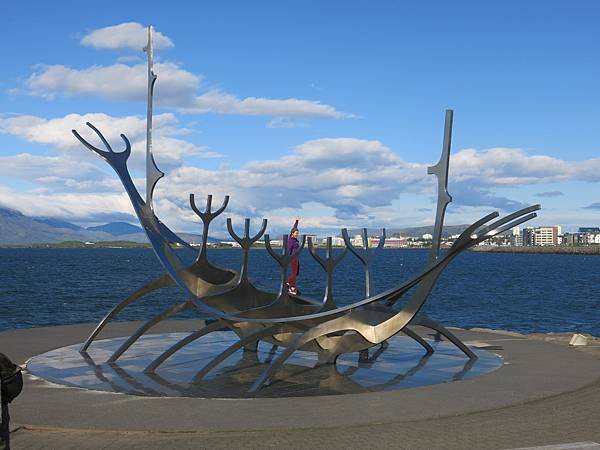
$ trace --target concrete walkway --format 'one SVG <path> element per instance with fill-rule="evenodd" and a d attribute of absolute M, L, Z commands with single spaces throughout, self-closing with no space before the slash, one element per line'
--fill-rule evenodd
<path fill-rule="evenodd" d="M 519 335 L 485 331 L 457 331 L 463 339 L 502 355 L 506 363 L 501 369 L 484 376 L 445 384 L 391 392 L 304 398 L 234 400 L 138 397 L 120 394 L 100 393 L 57 386 L 28 376 L 23 394 L 11 406 L 14 427 L 18 427 L 12 437 L 13 448 L 279 448 L 460 448 L 501 449 L 581 442 L 580 448 L 591 448 L 589 442 L 600 442 L 600 343 L 594 342 L 583 351 L 566 346 L 564 337 L 536 335 L 534 339 Z M 20 364 L 32 356 L 54 348 L 82 341 L 92 325 L 70 326 L 0 332 L 0 348 Z M 155 328 L 156 332 L 193 330 L 194 321 L 170 321 Z M 137 327 L 135 323 L 121 323 L 111 327 L 104 337 L 124 335 Z M 545 342 L 553 337 L 558 343 Z"/>

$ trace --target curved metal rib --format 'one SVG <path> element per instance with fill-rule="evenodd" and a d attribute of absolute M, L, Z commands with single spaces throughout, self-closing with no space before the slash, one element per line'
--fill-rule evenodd
<path fill-rule="evenodd" d="M 419 335 L 408 327 L 404 327 L 402 330 L 403 333 L 417 342 L 425 349 L 427 354 L 430 354 L 434 351 L 430 344 L 426 341 Z M 414 321 L 410 323 L 413 324 Z"/>
<path fill-rule="evenodd" d="M 416 316 L 410 323 L 414 325 L 419 325 L 436 331 L 444 336 L 463 352 L 465 355 L 471 359 L 476 359 L 479 357 L 471 350 L 455 335 L 442 325 L 435 321 L 427 317 L 423 316 Z"/>
<path fill-rule="evenodd" d="M 199 371 L 195 376 L 192 382 L 194 383 L 199 381 L 203 378 L 214 368 L 236 351 L 249 344 L 256 342 L 262 338 L 273 335 L 280 328 L 277 326 L 272 326 L 260 329 L 240 339 L 218 355 Z"/>
<path fill-rule="evenodd" d="M 195 307 L 195 304 L 189 300 L 188 301 L 175 305 L 165 310 L 145 323 L 120 346 L 106 362 L 114 362 L 134 343 L 151 328 L 161 321 L 178 313 Z"/>
<path fill-rule="evenodd" d="M 204 336 L 214 331 L 217 331 L 228 325 L 227 323 L 221 320 L 217 320 L 194 332 L 177 342 L 156 358 L 144 369 L 144 372 L 152 372 L 154 371 L 175 353 L 187 345 Z"/>
<path fill-rule="evenodd" d="M 147 294 L 154 291 L 174 284 L 171 278 L 166 274 L 151 281 L 138 290 L 131 294 L 112 309 L 99 323 L 81 347 L 80 349 L 80 353 L 85 352 L 100 332 L 105 326 L 108 323 L 124 308 Z"/>
<path fill-rule="evenodd" d="M 249 394 L 256 393 L 283 364 L 293 353 L 305 344 L 316 338 L 324 333 L 320 333 L 320 325 L 309 330 L 302 334 L 299 334 L 278 356 L 274 358 L 270 364 L 256 380 L 248 391 Z M 343 331 L 338 329 L 333 331 Z"/>

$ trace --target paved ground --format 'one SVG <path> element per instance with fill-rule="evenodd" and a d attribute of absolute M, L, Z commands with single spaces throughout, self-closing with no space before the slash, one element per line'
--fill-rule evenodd
<path fill-rule="evenodd" d="M 98 394 L 70 388 L 58 388 L 39 380 L 27 379 L 25 390 L 11 407 L 15 429 L 12 448 L 78 448 L 295 448 L 453 448 L 504 449 L 579 442 L 600 442 L 600 343 L 595 341 L 583 351 L 566 346 L 566 335 L 524 337 L 483 331 L 459 332 L 464 339 L 484 345 L 503 356 L 507 364 L 496 372 L 476 379 L 389 393 L 350 395 L 304 399 L 209 400 L 203 399 L 149 399 L 117 394 Z M 46 350 L 79 341 L 89 329 L 88 325 L 0 333 L 0 348 L 19 362 Z M 185 321 L 172 321 L 156 331 L 176 331 L 188 329 L 194 325 Z M 107 333 L 120 336 L 134 324 L 119 324 Z M 579 448 L 591 449 L 595 444 L 580 444 Z"/>

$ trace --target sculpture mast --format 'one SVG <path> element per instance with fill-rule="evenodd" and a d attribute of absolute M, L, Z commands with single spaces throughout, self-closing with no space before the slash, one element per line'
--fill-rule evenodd
<path fill-rule="evenodd" d="M 153 93 L 154 87 L 157 77 L 153 70 L 153 26 L 148 26 L 148 39 L 146 47 L 143 49 L 147 54 L 148 75 L 147 98 L 147 119 L 146 142 L 146 206 L 153 210 L 152 200 L 154 188 L 157 182 L 165 174 L 157 168 L 152 151 L 152 128 L 153 106 Z"/>
<path fill-rule="evenodd" d="M 428 174 L 436 175 L 438 184 L 438 198 L 437 203 L 435 224 L 434 228 L 431 252 L 429 258 L 429 264 L 438 259 L 440 250 L 441 238 L 446 207 L 453 200 L 447 190 L 452 129 L 453 115 L 453 110 L 446 110 L 444 133 L 442 152 L 439 162 L 434 166 L 428 167 Z"/>

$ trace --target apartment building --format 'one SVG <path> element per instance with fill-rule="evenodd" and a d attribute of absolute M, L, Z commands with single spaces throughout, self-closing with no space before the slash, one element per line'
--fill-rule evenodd
<path fill-rule="evenodd" d="M 527 246 L 536 246 L 559 245 L 559 236 L 562 230 L 560 226 L 541 226 L 539 227 L 527 227 L 523 229 L 522 236 L 522 245 Z"/>

